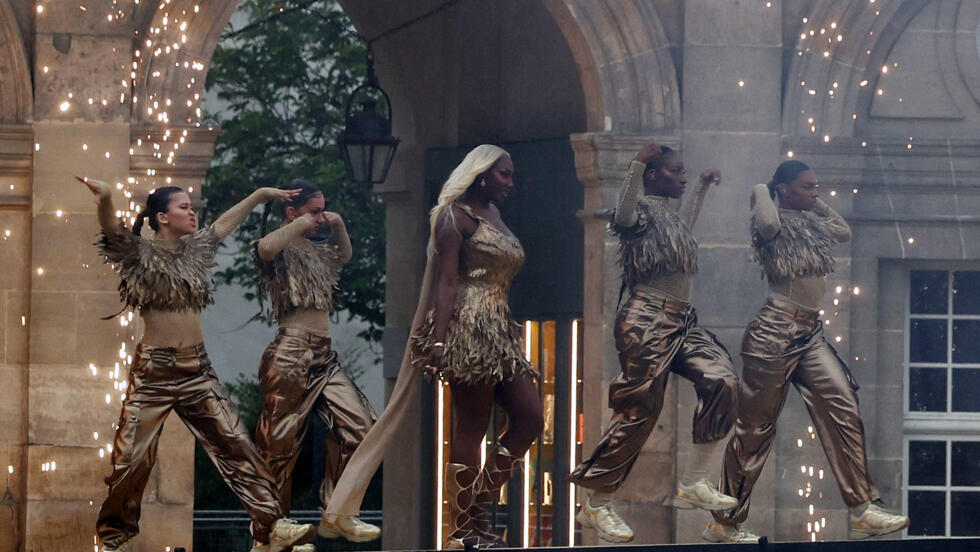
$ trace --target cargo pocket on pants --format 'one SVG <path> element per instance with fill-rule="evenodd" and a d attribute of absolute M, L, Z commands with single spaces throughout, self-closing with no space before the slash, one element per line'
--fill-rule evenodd
<path fill-rule="evenodd" d="M 240 418 L 237 407 L 231 402 L 230 398 L 222 393 L 221 391 L 212 389 L 212 393 L 214 397 L 216 410 L 215 415 L 218 416 L 222 426 L 222 432 L 229 436 L 235 435 L 235 436 L 247 433 L 245 427 Z"/>
<path fill-rule="evenodd" d="M 134 451 L 136 438 L 139 427 L 139 419 L 140 409 L 137 405 L 128 404 L 123 406 L 122 413 L 120 417 L 120 424 L 116 435 L 113 452 L 114 464 L 131 464 Z"/>

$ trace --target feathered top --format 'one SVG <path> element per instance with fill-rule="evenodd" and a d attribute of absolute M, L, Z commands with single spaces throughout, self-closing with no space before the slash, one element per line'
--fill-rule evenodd
<path fill-rule="evenodd" d="M 693 234 L 687 227 L 673 208 L 668 204 L 666 199 L 653 196 L 643 196 L 637 203 L 637 223 L 631 227 L 624 227 L 611 223 L 610 228 L 620 241 L 620 262 L 624 282 L 629 289 L 639 284 L 646 284 L 663 275 L 673 273 L 694 274 L 698 271 L 697 262 L 698 244 Z"/>
<path fill-rule="evenodd" d="M 343 262 L 337 250 L 337 246 L 326 241 L 315 242 L 305 238 L 293 239 L 272 261 L 263 261 L 258 254 L 257 245 L 254 251 L 254 258 L 261 277 L 263 289 L 272 300 L 274 316 L 278 322 L 295 310 L 312 310 L 329 312 L 333 307 L 333 293 L 337 286 L 339 269 Z"/>
<path fill-rule="evenodd" d="M 826 276 L 834 270 L 835 264 L 831 249 L 839 242 L 828 227 L 834 221 L 805 212 L 796 212 L 788 215 L 783 211 L 779 212 L 780 231 L 767 241 L 753 224 L 753 246 L 755 250 L 755 260 L 762 265 L 763 271 L 769 282 L 775 282 L 813 276 Z"/>
<path fill-rule="evenodd" d="M 220 240 L 212 226 L 182 237 L 176 248 L 159 240 L 145 240 L 120 224 L 120 230 L 111 236 L 104 233 L 96 244 L 106 263 L 111 265 L 120 275 L 119 293 L 123 302 L 134 308 L 167 311 L 200 311 L 213 302 L 211 269 L 216 265 L 214 259 Z"/>

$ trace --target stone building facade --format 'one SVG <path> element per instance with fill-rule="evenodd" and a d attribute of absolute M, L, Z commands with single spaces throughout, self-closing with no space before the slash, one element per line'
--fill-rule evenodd
<path fill-rule="evenodd" d="M 901 509 L 944 504 L 941 530 L 956 533 L 960 513 L 978 507 L 953 473 L 941 481 L 918 482 L 916 464 L 970 449 L 980 427 L 976 404 L 956 389 L 968 389 L 975 372 L 970 282 L 980 265 L 980 2 L 969 0 L 463 0 L 374 44 L 379 76 L 394 103 L 395 133 L 403 140 L 387 183 L 376 188 L 387 208 L 386 374 L 393 377 L 415 303 L 423 262 L 428 187 L 445 177 L 426 164 L 432 152 L 490 142 L 518 145 L 559 139 L 574 155 L 528 158 L 523 164 L 543 174 L 551 166 L 573 170 L 566 189 L 580 196 L 582 294 L 580 299 L 582 447 L 594 444 L 609 416 L 604 389 L 618 369 L 610 331 L 619 289 L 613 244 L 596 212 L 611 206 L 629 159 L 650 138 L 681 148 L 692 176 L 711 165 L 721 168 L 724 181 L 709 197 L 698 225 L 702 268 L 694 289 L 701 320 L 737 354 L 742 330 L 766 295 L 757 266 L 750 263 L 748 192 L 790 154 L 814 167 L 831 203 L 852 223 L 855 238 L 837 251 L 839 262 L 825 310 L 830 334 L 860 383 L 872 470 L 887 505 Z M 91 548 L 111 437 L 136 325 L 97 319 L 118 310 L 115 278 L 97 262 L 91 244 L 97 226 L 89 195 L 70 178 L 79 172 L 118 183 L 135 202 L 164 181 L 199 190 L 217 131 L 195 126 L 207 65 L 236 0 L 0 1 L 0 289 L 0 375 L 0 466 L 7 468 L 6 493 L 0 505 L 0 549 L 32 552 Z M 777 540 L 846 538 L 846 511 L 814 440 L 801 401 L 792 398 L 780 422 L 777 444 L 753 501 L 750 527 Z M 624 517 L 635 521 L 639 543 L 696 542 L 706 516 L 664 508 L 677 464 L 689 454 L 689 421 L 696 397 L 684 383 L 671 385 L 669 406 L 622 494 Z M 421 423 L 385 465 L 386 549 L 433 545 L 432 423 Z M 190 545 L 193 502 L 192 443 L 179 423 L 167 425 L 159 467 L 146 494 L 143 531 L 135 551 Z M 373 37 L 442 4 L 437 0 L 339 0 L 361 34 Z M 923 308 L 916 302 L 926 288 L 947 292 L 949 309 Z M 419 418 L 431 412 L 431 389 L 417 403 Z"/>

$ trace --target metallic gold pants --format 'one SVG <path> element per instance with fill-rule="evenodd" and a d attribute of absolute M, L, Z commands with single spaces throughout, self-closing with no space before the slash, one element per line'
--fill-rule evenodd
<path fill-rule="evenodd" d="M 646 291 L 634 290 L 631 296 L 619 311 L 614 331 L 622 372 L 609 387 L 609 404 L 615 414 L 608 428 L 590 458 L 577 467 L 568 478 L 575 484 L 602 492 L 613 492 L 625 481 L 642 447 L 655 425 L 663 405 L 669 373 L 673 372 L 689 380 L 694 384 L 698 399 L 693 421 L 693 438 L 695 443 L 718 441 L 727 435 L 734 423 L 737 382 L 728 352 L 713 334 L 697 325 L 696 314 L 690 304 Z"/>
<path fill-rule="evenodd" d="M 98 535 L 107 546 L 118 546 L 138 535 L 142 496 L 157 455 L 158 440 L 165 421 L 171 411 L 175 411 L 208 453 L 222 477 L 239 499 L 251 517 L 253 534 L 260 542 L 267 542 L 270 527 L 283 513 L 271 476 L 239 417 L 237 410 L 213 370 L 203 345 L 180 348 L 153 348 L 140 343 L 136 350 L 112 452 L 113 473 L 106 479 L 108 495 L 100 510 L 97 525 Z"/>
<path fill-rule="evenodd" d="M 320 501 L 325 507 L 335 485 L 351 456 L 376 419 L 375 413 L 367 399 L 339 365 L 336 352 L 330 349 L 330 338 L 307 330 L 292 328 L 280 328 L 275 339 L 267 348 L 262 358 L 259 374 L 264 406 L 256 430 L 256 444 L 274 477 L 285 511 L 289 511 L 291 500 L 291 475 L 307 432 L 309 416 L 315 411 L 328 428 L 325 478 L 320 489 Z"/>
<path fill-rule="evenodd" d="M 858 411 L 857 385 L 845 364 L 825 338 L 817 312 L 800 307 L 778 295 L 770 295 L 767 302 L 746 329 L 742 343 L 743 373 L 739 393 L 739 414 L 736 430 L 726 449 L 721 491 L 738 499 L 741 506 L 729 512 L 714 512 L 716 519 L 728 523 L 743 523 L 747 517 L 752 489 L 762 470 L 775 438 L 777 417 L 782 409 L 791 383 L 796 387 L 803 399 L 847 505 L 854 506 L 880 498 L 868 472 L 863 424 Z"/>

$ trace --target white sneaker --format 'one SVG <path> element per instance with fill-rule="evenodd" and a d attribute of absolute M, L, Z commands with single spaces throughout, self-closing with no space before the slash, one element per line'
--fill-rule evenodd
<path fill-rule="evenodd" d="M 129 547 L 129 543 L 128 541 L 116 547 L 105 545 L 103 545 L 101 549 L 102 552 L 122 552 L 126 551 Z"/>
<path fill-rule="evenodd" d="M 355 516 L 336 516 L 332 521 L 322 518 L 316 533 L 327 539 L 343 538 L 350 542 L 366 542 L 374 540 L 380 537 L 381 533 L 381 529 L 374 525 L 364 522 Z"/>
<path fill-rule="evenodd" d="M 688 486 L 678 481 L 678 487 L 674 496 L 673 507 L 680 509 L 687 509 L 700 508 L 706 510 L 725 510 L 732 509 L 738 506 L 738 500 L 721 492 L 705 479 L 701 478 L 694 485 Z"/>
<path fill-rule="evenodd" d="M 702 538 L 708 542 L 717 543 L 758 543 L 760 538 L 759 536 L 740 526 L 730 526 L 711 521 L 702 533 Z"/>
<path fill-rule="evenodd" d="M 268 552 L 281 552 L 289 549 L 295 546 L 310 543 L 314 540 L 316 533 L 315 528 L 309 524 L 300 524 L 290 519 L 283 518 L 276 521 L 273 526 L 269 536 Z"/>
<path fill-rule="evenodd" d="M 862 540 L 870 537 L 888 534 L 905 529 L 911 524 L 908 517 L 891 513 L 872 503 L 868 505 L 864 512 L 859 516 L 850 515 L 850 538 L 854 540 Z"/>
<path fill-rule="evenodd" d="M 584 501 L 576 519 L 583 527 L 595 529 L 599 537 L 606 541 L 620 543 L 630 542 L 635 537 L 632 530 L 619 515 L 615 507 L 615 502 L 611 499 L 602 506 L 594 507 L 590 504 L 591 496 Z"/>
<path fill-rule="evenodd" d="M 316 548 L 314 544 L 305 544 L 301 545 L 292 547 L 291 552 L 316 552 Z M 256 541 L 255 541 L 251 549 L 251 552 L 268 552 L 269 548 L 268 545 L 262 544 Z"/>

